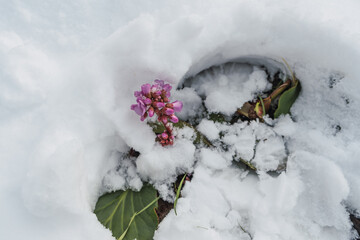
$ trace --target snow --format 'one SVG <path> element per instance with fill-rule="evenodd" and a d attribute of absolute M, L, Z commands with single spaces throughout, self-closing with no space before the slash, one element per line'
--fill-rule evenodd
<path fill-rule="evenodd" d="M 194 77 L 192 81 L 191 87 L 196 90 L 199 95 L 205 98 L 205 105 L 210 112 L 222 113 L 228 115 L 233 114 L 236 110 L 246 102 L 252 100 L 257 93 L 271 89 L 271 86 L 266 79 L 266 74 L 263 70 L 243 64 L 233 64 L 222 66 L 210 72 L 205 72 Z M 205 84 L 210 78 L 212 79 L 212 84 Z"/>
<path fill-rule="evenodd" d="M 215 170 L 221 170 L 231 165 L 231 161 L 222 157 L 221 154 L 218 153 L 209 149 L 202 149 L 200 152 L 200 157 L 199 157 L 201 162 L 208 167 Z"/>
<path fill-rule="evenodd" d="M 236 124 L 239 126 L 232 127 L 229 130 L 229 126 L 226 126 L 227 130 L 229 131 L 223 138 L 224 143 L 229 145 L 232 146 L 230 152 L 233 152 L 233 155 L 237 155 L 247 161 L 249 161 L 253 158 L 254 154 L 254 147 L 256 142 L 256 138 L 253 134 L 253 130 L 245 124 L 243 123 L 239 123 L 241 124 Z"/>
<path fill-rule="evenodd" d="M 286 150 L 282 138 L 278 136 L 274 137 L 273 137 L 259 141 L 259 142 L 256 147 L 255 152 L 256 150 L 256 155 L 252 161 L 257 169 L 266 171 L 275 170 L 283 163 L 287 156 L 286 154 Z"/>
<path fill-rule="evenodd" d="M 185 127 L 184 129 L 180 129 L 177 134 L 177 138 L 173 146 L 169 147 L 162 147 L 161 145 L 157 144 L 151 151 L 141 154 L 136 161 L 138 171 L 142 177 L 146 180 L 155 181 L 168 181 L 173 182 L 176 178 L 176 176 L 181 174 L 185 172 L 192 172 L 192 167 L 195 161 L 194 157 L 195 151 L 195 147 L 192 142 L 194 132 L 191 128 Z"/>
<path fill-rule="evenodd" d="M 140 189 L 143 181 L 150 181 L 165 199 L 172 200 L 171 187 L 176 175 L 194 171 L 192 182 L 186 182 L 177 206 L 177 216 L 171 211 L 156 231 L 154 239 L 268 239 L 350 239 L 354 237 L 348 211 L 360 215 L 359 109 L 359 85 L 360 73 L 356 63 L 360 61 L 360 16 L 353 11 L 360 8 L 360 3 L 354 0 L 340 1 L 236 1 L 232 0 L 194 1 L 131 0 L 96 2 L 91 0 L 47 2 L 33 1 L 3 1 L 0 13 L 0 211 L 0 236 L 5 239 L 113 239 L 110 232 L 99 223 L 92 211 L 99 196 L 105 191 L 128 188 Z M 221 140 L 230 146 L 228 153 L 218 149 L 195 149 L 193 131 L 190 127 L 178 130 L 174 147 L 161 148 L 154 140 L 156 134 L 129 109 L 134 100 L 133 93 L 143 84 L 158 79 L 163 79 L 173 84 L 174 88 L 186 78 L 191 77 L 213 65 L 217 66 L 230 60 L 249 56 L 280 61 L 284 56 L 301 81 L 302 93 L 291 109 L 292 116 L 283 116 L 276 120 L 267 119 L 266 123 L 254 122 L 250 124 L 239 122 L 233 126 L 202 120 L 198 129 L 216 144 Z M 244 102 L 256 97 L 258 93 L 270 87 L 265 80 L 265 71 L 257 66 L 240 66 L 236 68 L 218 69 L 214 76 L 199 76 L 198 87 L 173 90 L 173 100 L 183 100 L 184 106 L 180 119 L 196 117 L 203 111 L 200 94 L 210 111 L 230 114 Z M 238 168 L 231 163 L 233 154 L 246 160 L 251 160 L 259 170 L 256 174 Z M 142 153 L 136 160 L 124 157 L 131 147 Z M 266 173 L 280 166 L 287 156 L 286 171 L 279 174 Z M 219 140 L 215 139 L 221 133 L 225 135 Z"/>
<path fill-rule="evenodd" d="M 210 120 L 204 119 L 198 124 L 197 129 L 199 131 L 210 140 L 212 141 L 218 139 L 220 136 L 220 130 L 219 130 L 214 122 Z"/>
<path fill-rule="evenodd" d="M 202 109 L 202 102 L 200 96 L 198 96 L 193 88 L 185 88 L 174 91 L 172 95 L 172 98 L 178 100 L 178 101 L 182 101 L 185 106 L 181 112 L 177 113 L 177 115 L 180 119 L 185 120 L 190 118 L 194 118 L 198 116 Z"/>

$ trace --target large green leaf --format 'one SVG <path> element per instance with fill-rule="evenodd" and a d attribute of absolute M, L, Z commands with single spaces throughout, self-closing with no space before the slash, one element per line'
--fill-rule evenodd
<path fill-rule="evenodd" d="M 289 89 L 287 90 L 280 96 L 278 106 L 274 114 L 274 118 L 276 118 L 280 116 L 281 114 L 285 114 L 290 113 L 290 109 L 293 104 L 299 95 L 301 88 L 300 82 L 297 80 L 296 80 L 294 85 Z"/>
<path fill-rule="evenodd" d="M 130 190 L 107 193 L 99 198 L 94 211 L 99 221 L 106 227 L 112 231 L 114 237 L 121 239 L 132 240 L 136 238 L 138 240 L 152 240 L 155 231 L 158 225 L 158 220 L 154 208 L 157 208 L 157 194 L 155 189 L 149 185 L 145 185 L 138 193 Z"/>

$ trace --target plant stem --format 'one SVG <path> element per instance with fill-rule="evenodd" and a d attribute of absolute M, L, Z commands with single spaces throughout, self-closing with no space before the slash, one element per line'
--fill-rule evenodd
<path fill-rule="evenodd" d="M 272 100 L 279 96 L 287 87 L 288 89 L 289 84 L 290 86 L 291 81 L 289 78 L 286 82 L 281 85 L 271 93 L 269 97 L 266 98 L 266 99 L 269 98 Z M 264 100 L 265 102 L 265 98 Z"/>
<path fill-rule="evenodd" d="M 295 76 L 292 70 L 287 62 L 283 57 L 282 59 L 286 65 L 291 74 L 292 78 L 292 85 L 295 85 L 296 81 Z"/>
<path fill-rule="evenodd" d="M 184 174 L 184 176 L 179 184 L 176 194 L 176 197 L 174 203 L 174 210 L 176 216 L 177 214 L 176 207 L 179 196 L 180 198 L 180 193 L 182 186 L 187 174 Z"/>
<path fill-rule="evenodd" d="M 160 197 L 158 197 L 155 199 L 146 206 L 141 210 L 140 211 L 135 213 L 131 218 L 129 223 L 127 227 L 120 237 L 117 239 L 120 240 L 124 239 L 124 238 L 130 227 L 132 222 L 134 221 L 135 217 L 143 212 L 156 202 L 156 201 L 160 199 Z"/>

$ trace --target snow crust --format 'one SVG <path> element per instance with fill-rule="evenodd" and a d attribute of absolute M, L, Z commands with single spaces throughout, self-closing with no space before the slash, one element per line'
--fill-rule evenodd
<path fill-rule="evenodd" d="M 4 239 L 60 239 L 113 239 L 110 232 L 99 223 L 92 211 L 99 196 L 105 191 L 128 188 L 140 189 L 144 180 L 152 182 L 163 197 L 172 201 L 170 186 L 177 174 L 194 171 L 192 182 L 186 182 L 177 206 L 177 217 L 172 210 L 156 231 L 154 239 L 335 239 L 351 239 L 355 237 L 347 211 L 360 215 L 360 154 L 359 101 L 360 17 L 354 10 L 360 8 L 359 1 L 249 1 L 220 0 L 208 1 L 162 1 L 128 0 L 104 2 L 87 1 L 33 1 L 3 1 L 0 13 L 0 210 L 0 236 Z M 302 93 L 292 108 L 292 117 L 285 116 L 265 124 L 255 122 L 249 125 L 238 122 L 237 129 L 203 120 L 198 128 L 210 139 L 214 139 L 222 131 L 227 133 L 222 139 L 232 146 L 228 153 L 211 149 L 196 151 L 192 143 L 193 133 L 191 129 L 180 130 L 174 148 L 161 148 L 154 142 L 155 135 L 147 124 L 140 122 L 137 115 L 130 111 L 130 104 L 134 103 L 133 92 L 143 84 L 161 78 L 177 86 L 184 76 L 190 75 L 193 66 L 209 67 L 234 58 L 248 55 L 255 55 L 279 59 L 285 57 L 302 83 Z M 206 86 L 208 77 L 204 77 L 196 90 L 210 95 L 204 104 L 214 112 L 230 113 L 240 105 L 268 87 L 264 79 L 264 72 L 256 68 L 243 69 L 238 86 L 227 72 L 217 72 L 216 85 Z M 180 118 L 195 117 L 202 101 L 191 88 L 173 92 L 174 99 L 184 100 L 184 110 Z M 233 153 L 256 164 L 259 176 L 235 167 L 230 161 Z M 273 176 L 265 172 L 275 169 L 287 156 L 286 172 Z M 121 157 L 132 147 L 142 154 L 135 162 Z"/>
<path fill-rule="evenodd" d="M 202 74 L 194 78 L 191 87 L 195 89 L 199 95 L 205 97 L 205 105 L 210 112 L 222 113 L 228 115 L 232 114 L 241 106 L 246 102 L 252 100 L 257 93 L 271 89 L 271 85 L 267 80 L 265 71 L 246 65 L 236 66 L 236 63 L 229 66 L 220 67 L 211 73 Z M 212 80 L 212 84 L 206 84 L 209 80 L 210 77 Z"/>

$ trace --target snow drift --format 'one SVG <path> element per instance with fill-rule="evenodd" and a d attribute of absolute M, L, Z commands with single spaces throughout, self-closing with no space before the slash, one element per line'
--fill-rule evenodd
<path fill-rule="evenodd" d="M 354 237 L 348 211 L 359 214 L 360 208 L 359 145 L 359 86 L 360 72 L 357 64 L 360 59 L 360 17 L 353 12 L 360 7 L 358 1 L 262 1 L 151 1 L 125 1 L 98 3 L 91 1 L 44 3 L 40 1 L 25 2 L 17 1 L 4 3 L 0 15 L 0 77 L 0 211 L 3 216 L 0 221 L 0 235 L 5 239 L 113 239 L 110 232 L 99 223 L 92 211 L 98 197 L 104 191 L 104 180 L 108 189 L 141 188 L 141 179 L 152 181 L 165 197 L 167 186 L 178 173 L 194 170 L 194 179 L 184 187 L 183 196 L 178 202 L 178 217 L 172 211 L 160 225 L 154 239 L 250 239 L 336 239 L 350 239 Z M 134 100 L 133 93 L 142 84 L 158 79 L 163 79 L 177 86 L 184 78 L 214 64 L 249 55 L 254 55 L 277 59 L 286 58 L 302 83 L 302 93 L 292 108 L 292 119 L 285 116 L 272 123 L 274 133 L 286 139 L 289 155 L 287 171 L 275 177 L 261 171 L 257 176 L 231 168 L 226 159 L 217 152 L 206 150 L 199 153 L 196 166 L 191 158 L 195 150 L 190 146 L 191 132 L 184 132 L 178 145 L 168 152 L 171 157 L 161 160 L 160 165 L 151 165 L 160 158 L 161 151 L 154 141 L 155 136 L 150 127 L 140 121 L 129 109 Z M 140 152 L 139 169 L 124 163 L 123 171 L 116 173 L 111 171 L 118 165 L 117 153 L 125 152 L 131 147 Z M 199 100 L 191 89 L 173 95 L 190 97 L 191 101 L 184 101 L 185 115 L 195 113 Z M 262 157 L 255 162 L 266 168 L 271 168 Z M 201 126 L 217 131 L 217 127 L 205 122 Z M 243 137 L 253 137 L 257 134 L 249 130 Z M 216 101 L 210 99 L 207 105 L 216 107 Z M 232 106 L 226 105 L 224 111 L 232 111 Z M 189 156 L 182 158 L 183 148 Z M 272 155 L 265 145 L 266 156 Z M 277 145 L 280 140 L 275 138 L 272 144 Z M 274 156 L 276 162 L 281 156 Z"/>

